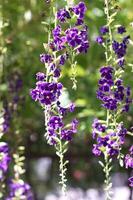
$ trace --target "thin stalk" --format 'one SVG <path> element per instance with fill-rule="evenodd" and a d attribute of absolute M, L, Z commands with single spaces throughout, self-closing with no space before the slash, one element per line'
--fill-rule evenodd
<path fill-rule="evenodd" d="M 109 8 L 109 4 L 108 0 L 105 0 L 105 12 L 107 23 L 107 24 L 109 31 L 109 43 L 106 38 L 105 49 L 106 64 L 108 65 L 113 63 L 113 55 L 112 44 L 113 40 L 111 27 L 110 18 Z M 111 172 L 110 164 L 109 160 L 108 155 L 104 155 L 105 162 L 105 166 L 104 170 L 105 174 L 105 183 L 106 187 L 105 188 L 106 196 L 106 200 L 110 200 L 112 199 L 110 195 L 110 191 L 112 186 L 111 183 L 110 170 Z M 107 127 L 109 126 L 110 122 L 110 113 L 112 117 L 112 114 L 109 110 L 107 110 L 107 114 L 106 121 Z"/>
<path fill-rule="evenodd" d="M 62 191 L 62 195 L 65 196 L 66 196 L 66 182 L 67 180 L 65 174 L 66 176 L 66 168 L 64 162 L 65 162 L 64 157 L 64 155 L 62 142 L 60 139 L 59 149 L 59 153 L 60 163 L 60 175 L 61 179 L 60 183 Z"/>
<path fill-rule="evenodd" d="M 110 173 L 111 169 L 110 165 L 112 161 L 112 158 L 110 161 L 108 155 L 104 155 L 105 163 L 104 171 L 105 173 L 105 195 L 106 195 L 105 199 L 107 200 L 111 200 L 112 199 L 111 194 L 111 186 L 112 188 Z"/>

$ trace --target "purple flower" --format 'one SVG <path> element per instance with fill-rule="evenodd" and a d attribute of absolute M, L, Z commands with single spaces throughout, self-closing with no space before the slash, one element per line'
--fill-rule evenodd
<path fill-rule="evenodd" d="M 78 132 L 77 131 L 77 129 L 78 123 L 79 123 L 77 119 L 73 119 L 71 124 L 73 132 L 74 133 Z"/>
<path fill-rule="evenodd" d="M 72 8 L 70 9 L 77 15 L 78 19 L 83 19 L 86 11 L 87 9 L 84 2 L 80 2 L 80 3 Z"/>
<path fill-rule="evenodd" d="M 119 26 L 117 30 L 119 34 L 122 34 L 126 32 L 126 30 L 124 26 Z"/>
<path fill-rule="evenodd" d="M 36 83 L 36 87 L 35 89 L 31 89 L 30 94 L 33 100 L 35 101 L 39 101 L 41 103 L 39 104 L 45 105 L 49 105 L 56 101 L 57 99 L 61 94 L 62 87 L 63 87 L 61 83 L 51 82 L 51 83 L 43 81 L 39 81 Z"/>
<path fill-rule="evenodd" d="M 66 22 L 66 19 L 70 19 L 71 18 L 69 13 L 66 9 L 62 8 L 64 9 L 60 9 L 57 13 L 57 19 L 61 22 Z"/>
<path fill-rule="evenodd" d="M 133 168 L 133 145 L 132 145 L 129 150 L 129 155 L 128 153 L 125 157 L 125 164 L 126 168 Z"/>
<path fill-rule="evenodd" d="M 39 71 L 36 75 L 36 80 L 39 81 L 44 81 L 46 77 L 46 75 L 44 73 L 40 72 Z"/>
<path fill-rule="evenodd" d="M 108 27 L 104 26 L 103 25 L 100 29 L 101 34 L 104 35 L 109 32 L 109 31 Z"/>
<path fill-rule="evenodd" d="M 48 54 L 41 54 L 40 57 L 40 61 L 45 64 L 46 63 L 51 63 L 53 60 L 52 56 Z"/>
<path fill-rule="evenodd" d="M 65 129 L 61 131 L 61 137 L 63 140 L 70 141 L 72 140 L 72 137 L 74 133 L 73 130 L 69 129 Z"/>
<path fill-rule="evenodd" d="M 128 153 L 125 158 L 125 164 L 126 168 L 133 168 L 133 157 L 131 157 Z"/>
<path fill-rule="evenodd" d="M 61 69 L 59 68 L 57 68 L 53 71 L 53 75 L 55 78 L 59 78 L 61 74 Z"/>
<path fill-rule="evenodd" d="M 53 34 L 54 39 L 55 38 L 61 35 L 61 32 L 62 30 L 60 25 L 58 25 L 55 29 L 54 28 L 52 32 Z"/>
<path fill-rule="evenodd" d="M 105 132 L 107 127 L 101 123 L 100 123 L 98 119 L 94 119 L 92 126 L 93 130 L 93 139 L 95 139 L 97 133 L 100 132 L 104 133 Z"/>
<path fill-rule="evenodd" d="M 80 31 L 76 28 L 67 29 L 65 33 L 66 33 L 66 39 L 69 46 L 73 48 L 77 48 L 77 52 L 80 53 L 84 52 L 85 53 L 86 53 L 89 47 L 89 45 L 87 33 L 87 27 L 84 28 L 84 29 Z"/>
<path fill-rule="evenodd" d="M 118 125 L 115 131 L 109 129 L 103 124 L 98 121 L 100 120 L 95 119 L 92 126 L 93 130 L 93 138 L 96 139 L 97 143 L 97 144 L 94 145 L 93 148 L 92 152 L 97 156 L 101 156 L 100 155 L 106 152 L 109 156 L 112 156 L 117 155 L 121 147 L 121 146 L 124 142 L 126 133 L 127 133 L 127 130 L 124 128 L 123 123 L 118 124 Z"/>
<path fill-rule="evenodd" d="M 0 142 L 0 179 L 1 181 L 4 177 L 4 176 L 8 169 L 9 165 L 11 159 L 9 155 L 9 151 L 8 144 L 4 142 Z"/>
<path fill-rule="evenodd" d="M 69 56 L 67 52 L 66 54 L 61 55 L 60 58 L 59 65 L 64 65 Z"/>
<path fill-rule="evenodd" d="M 96 38 L 96 42 L 101 45 L 102 43 L 103 45 L 104 40 L 102 36 L 99 36 Z"/>
<path fill-rule="evenodd" d="M 63 125 L 62 118 L 58 116 L 52 116 L 49 121 L 48 126 L 53 129 L 56 130 L 63 127 Z"/>
<path fill-rule="evenodd" d="M 98 145 L 94 144 L 93 145 L 92 153 L 96 156 L 100 156 L 101 154 L 101 150 L 100 150 Z"/>
<path fill-rule="evenodd" d="M 110 66 L 105 66 L 107 67 L 102 67 L 100 70 L 101 75 L 101 79 L 99 81 L 99 88 L 97 92 L 97 98 L 102 101 L 102 106 L 106 108 L 107 109 L 112 110 L 116 110 L 118 106 L 121 102 L 124 103 L 124 107 L 122 109 L 123 112 L 128 110 L 130 105 L 132 101 L 130 95 L 130 88 L 129 88 L 127 93 L 127 88 L 124 87 L 123 84 L 122 80 L 118 79 L 115 84 L 113 78 L 114 69 Z M 116 88 L 112 89 L 113 88 L 111 87 L 115 85 L 115 87 Z"/>
<path fill-rule="evenodd" d="M 124 55 L 125 57 L 127 50 L 127 45 L 129 41 L 130 36 L 125 36 L 127 37 L 124 37 L 122 42 L 118 42 L 114 40 L 112 44 L 112 49 L 113 47 L 114 52 L 116 55 L 118 59 L 118 63 L 121 68 L 125 63 Z"/>
<path fill-rule="evenodd" d="M 75 108 L 75 104 L 73 103 L 71 103 L 69 108 L 70 112 L 74 112 Z"/>
<path fill-rule="evenodd" d="M 17 183 L 15 180 L 11 180 L 9 183 L 9 196 L 5 199 L 8 200 L 13 200 L 15 198 L 30 200 L 31 200 L 35 199 L 33 198 L 33 194 L 32 194 L 30 185 L 26 183 L 22 180 L 18 180 Z"/>

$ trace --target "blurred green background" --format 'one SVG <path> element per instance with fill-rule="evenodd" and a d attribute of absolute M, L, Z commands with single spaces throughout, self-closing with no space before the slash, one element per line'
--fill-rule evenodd
<path fill-rule="evenodd" d="M 25 165 L 26 169 L 26 179 L 32 186 L 37 199 L 42 200 L 44 195 L 56 189 L 58 185 L 58 159 L 55 154 L 53 147 L 47 145 L 44 136 L 45 131 L 44 124 L 44 116 L 41 107 L 36 103 L 32 101 L 29 95 L 29 89 L 35 86 L 35 74 L 39 71 L 44 71 L 44 67 L 39 60 L 39 56 L 43 51 L 43 42 L 46 42 L 47 38 L 47 28 L 40 22 L 48 20 L 49 14 L 49 5 L 43 0 L 5 0 L 2 1 L 4 21 L 7 21 L 9 25 L 4 31 L 4 38 L 7 49 L 7 52 L 4 63 L 4 73 L 5 81 L 7 80 L 9 75 L 15 70 L 19 71 L 22 77 L 23 85 L 22 95 L 24 96 L 25 100 L 19 112 L 20 131 L 23 137 L 23 140 L 26 147 L 26 161 Z M 105 24 L 105 17 L 103 11 L 103 0 L 86 0 L 87 9 L 88 8 L 85 21 L 89 28 L 88 35 L 89 33 L 90 48 L 87 54 L 78 57 L 77 72 L 78 87 L 76 92 L 72 90 L 72 84 L 70 78 L 71 71 L 69 65 L 64 67 L 61 80 L 67 89 L 66 99 L 70 100 L 76 103 L 76 113 L 73 114 L 78 118 L 80 123 L 78 132 L 74 139 L 69 146 L 69 150 L 66 156 L 70 161 L 68 168 L 68 180 L 69 186 L 75 187 L 79 187 L 85 190 L 91 187 L 100 188 L 104 178 L 101 168 L 98 163 L 98 159 L 93 156 L 91 152 L 93 143 L 91 133 L 91 125 L 94 118 L 97 117 L 103 118 L 107 116 L 96 97 L 97 83 L 99 76 L 98 70 L 105 62 L 104 52 L 102 48 L 95 43 L 95 39 L 99 32 L 99 27 Z M 121 8 L 116 20 L 116 24 L 121 24 L 126 26 L 128 34 L 133 38 L 133 26 L 129 23 L 133 23 L 133 0 L 119 0 L 119 4 Z M 124 81 L 133 88 L 133 72 L 131 66 L 127 66 Z M 133 126 L 133 107 L 131 107 L 130 112 L 121 119 L 124 120 L 126 128 Z M 113 174 L 121 171 L 121 173 L 128 175 L 129 171 L 120 168 L 117 162 L 114 162 Z M 127 57 L 128 63 L 133 63 L 133 48 L 130 44 Z M 132 142 L 131 138 L 127 137 L 124 149 L 125 153 Z M 63 6 L 66 2 L 59 0 L 59 7 Z"/>

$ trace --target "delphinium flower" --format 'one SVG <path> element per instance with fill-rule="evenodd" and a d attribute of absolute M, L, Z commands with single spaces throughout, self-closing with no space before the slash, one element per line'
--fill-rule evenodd
<path fill-rule="evenodd" d="M 9 200 L 20 199 L 29 200 L 33 200 L 33 194 L 32 194 L 30 185 L 26 183 L 22 180 L 17 181 L 17 182 L 14 180 L 10 180 L 9 183 L 9 196 L 4 200 Z"/>
<path fill-rule="evenodd" d="M 97 98 L 102 102 L 102 107 L 107 111 L 107 115 L 106 120 L 95 119 L 92 126 L 93 130 L 93 137 L 96 141 L 96 144 L 93 145 L 93 149 L 92 151 L 94 155 L 99 156 L 104 156 L 104 162 L 99 162 L 103 168 L 105 175 L 105 181 L 106 189 L 105 187 L 106 196 L 106 200 L 112 199 L 112 194 L 111 190 L 112 186 L 110 174 L 112 167 L 112 161 L 115 156 L 118 159 L 121 166 L 123 166 L 123 160 L 124 156 L 121 152 L 123 145 L 125 141 L 125 137 L 127 136 L 128 132 L 124 125 L 123 121 L 119 120 L 121 115 L 125 112 L 129 112 L 130 104 L 132 103 L 131 90 L 129 86 L 125 86 L 123 79 L 123 77 L 125 66 L 125 57 L 129 41 L 129 36 L 125 35 L 127 30 L 122 26 L 114 26 L 115 20 L 114 16 L 119 12 L 111 9 L 114 6 L 112 1 L 110 3 L 106 0 L 105 1 L 105 13 L 107 21 L 107 25 L 100 27 L 100 35 L 96 39 L 97 43 L 101 45 L 105 48 L 106 65 L 100 68 L 100 79 L 98 82 Z M 132 165 L 130 164 L 131 158 L 129 160 L 129 155 L 125 157 L 126 162 L 126 166 Z M 115 35 L 114 33 L 116 33 L 118 37 L 120 36 L 119 40 L 114 39 Z M 117 31 L 116 31 L 115 27 L 117 27 Z"/>
<path fill-rule="evenodd" d="M 66 62 L 70 62 L 72 69 L 75 69 L 76 63 L 75 56 L 81 53 L 86 53 L 89 47 L 88 36 L 87 31 L 87 27 L 84 23 L 84 18 L 86 7 L 84 3 L 80 2 L 78 5 L 74 6 L 62 8 L 57 11 L 55 7 L 54 8 L 55 25 L 53 30 L 50 29 L 48 39 L 48 44 L 44 44 L 44 48 L 46 45 L 45 52 L 40 55 L 40 61 L 45 65 L 46 71 L 45 73 L 39 72 L 36 75 L 36 87 L 29 92 L 33 100 L 38 102 L 44 110 L 45 118 L 45 125 L 46 129 L 45 136 L 48 143 L 49 144 L 54 146 L 56 150 L 56 154 L 59 156 L 60 160 L 60 175 L 61 179 L 60 183 L 62 187 L 63 195 L 66 191 L 66 165 L 68 161 L 64 161 L 64 155 L 67 150 L 67 146 L 68 142 L 70 142 L 77 131 L 77 127 L 78 123 L 77 119 L 73 119 L 70 123 L 66 125 L 65 120 L 67 113 L 74 112 L 75 108 L 75 104 L 71 103 L 66 106 L 63 106 L 62 97 L 65 90 L 63 85 L 59 79 L 61 76 L 61 72 Z M 73 79 L 74 89 L 76 86 L 76 80 L 74 75 Z"/>

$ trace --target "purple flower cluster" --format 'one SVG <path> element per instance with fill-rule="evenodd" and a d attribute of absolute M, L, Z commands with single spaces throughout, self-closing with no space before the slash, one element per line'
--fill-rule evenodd
<path fill-rule="evenodd" d="M 114 70 L 111 66 L 105 66 L 100 69 L 101 78 L 99 81 L 99 88 L 97 92 L 97 98 L 101 100 L 103 102 L 102 105 L 104 107 L 109 110 L 115 110 L 117 109 L 119 105 L 123 105 L 121 109 L 121 111 L 123 111 L 128 112 L 130 104 L 132 103 L 131 96 L 130 87 L 125 88 L 121 79 L 117 79 L 116 81 L 113 80 Z"/>
<path fill-rule="evenodd" d="M 77 25 L 82 25 L 84 23 L 84 19 L 85 13 L 87 9 L 84 2 L 79 2 L 79 4 L 69 9 L 69 10 L 75 14 L 77 18 L 76 26 Z"/>
<path fill-rule="evenodd" d="M 128 129 L 124 128 L 123 123 L 118 124 L 116 130 L 113 130 L 109 128 L 105 125 L 101 123 L 98 119 L 95 119 L 92 126 L 93 128 L 93 138 L 96 139 L 97 142 L 98 143 L 93 145 L 93 149 L 92 151 L 94 155 L 99 156 L 102 154 L 106 153 L 107 154 L 110 156 L 118 155 L 120 149 L 122 144 L 124 143 L 126 132 L 127 134 L 127 130 Z"/>
<path fill-rule="evenodd" d="M 125 63 L 125 59 L 124 57 L 126 54 L 130 36 L 124 36 L 122 42 L 119 42 L 115 40 L 113 40 L 112 46 L 114 53 L 115 53 L 118 60 L 118 65 L 121 67 L 123 67 Z M 105 42 L 106 36 L 106 35 L 109 31 L 108 27 L 104 26 L 100 28 L 100 31 L 101 35 L 100 35 L 96 38 L 96 42 L 101 45 Z M 118 34 L 122 34 L 126 32 L 126 30 L 124 26 L 119 26 L 117 30 Z M 110 42 L 108 39 L 107 42 Z"/>
<path fill-rule="evenodd" d="M 33 200 L 33 195 L 31 191 L 31 187 L 26 183 L 22 181 L 24 180 L 20 180 L 16 182 L 15 180 L 11 180 L 9 184 L 9 192 L 10 190 L 9 196 L 5 199 L 7 200 L 20 199 Z"/>
<path fill-rule="evenodd" d="M 50 83 L 42 80 L 43 81 L 37 81 L 35 89 L 31 89 L 30 94 L 33 100 L 36 101 L 40 101 L 38 102 L 42 105 L 50 105 L 58 99 L 61 94 L 62 87 L 63 87 L 61 83 L 54 82 L 54 81 Z M 40 77 L 39 78 L 39 73 L 37 73 L 37 79 L 43 78 L 42 77 L 42 73 L 40 73 Z"/>
<path fill-rule="evenodd" d="M 64 31 L 61 25 L 57 25 L 53 31 L 52 30 L 53 37 L 53 41 L 49 44 L 53 51 L 59 51 L 65 48 L 69 48 L 68 47 L 75 49 L 74 50 L 77 54 L 82 53 L 86 53 L 89 47 L 88 37 L 87 30 L 88 32 L 87 26 L 84 25 L 84 16 L 86 11 L 86 7 L 84 3 L 85 2 L 80 2 L 79 4 L 67 10 L 63 8 L 64 9 L 60 9 L 57 13 L 57 18 L 61 24 L 71 19 L 73 15 L 76 15 L 77 21 L 75 25 L 70 28 L 69 28 Z M 82 28 L 80 27 L 82 24 Z"/>
<path fill-rule="evenodd" d="M 54 115 L 53 111 L 52 113 L 52 108 L 49 114 L 50 115 L 48 119 L 47 120 L 47 137 L 48 143 L 52 145 L 56 144 L 56 139 L 59 135 L 60 134 L 61 139 L 64 140 L 69 141 L 71 140 L 74 133 L 76 133 L 77 129 L 77 125 L 78 123 L 76 119 L 73 120 L 71 124 L 70 128 L 65 128 L 65 126 L 63 122 L 63 117 L 69 112 L 73 112 L 75 107 L 73 103 L 68 107 L 67 108 L 62 106 L 61 107 L 60 97 L 62 93 L 63 87 L 64 86 L 60 83 L 56 82 L 46 82 L 45 78 L 45 74 L 41 72 L 38 72 L 36 76 L 37 80 L 36 87 L 35 89 L 31 89 L 30 94 L 32 98 L 34 101 L 38 101 L 42 106 L 51 106 L 56 105 L 56 110 L 54 111 L 58 114 L 56 115 Z"/>
<path fill-rule="evenodd" d="M 53 51 L 54 50 L 59 51 L 67 47 L 68 46 L 74 49 L 74 50 L 77 54 L 82 53 L 86 53 L 89 47 L 87 28 L 87 26 L 84 26 L 81 30 L 76 27 L 68 28 L 63 34 L 63 31 L 60 25 L 58 25 L 53 31 L 53 42 L 49 44 Z"/>
<path fill-rule="evenodd" d="M 71 128 L 65 128 L 62 117 L 58 116 L 51 116 L 48 123 L 48 129 L 49 141 L 50 139 L 49 143 L 53 145 L 56 144 L 56 137 L 57 139 L 59 132 L 60 134 L 61 139 L 66 141 L 70 141 L 72 140 L 72 136 L 77 132 L 77 128 L 78 122 L 76 119 L 72 120 L 70 127 Z"/>
<path fill-rule="evenodd" d="M 9 153 L 9 149 L 8 144 L 4 142 L 0 142 L 0 181 L 4 179 L 4 176 L 7 172 L 9 165 L 11 159 Z"/>
<path fill-rule="evenodd" d="M 118 60 L 118 64 L 120 67 L 124 67 L 122 66 L 126 63 L 125 62 L 124 56 L 125 56 L 127 52 L 127 46 L 128 48 L 127 43 L 128 45 L 129 41 L 130 36 L 127 36 L 123 38 L 122 42 L 116 42 L 118 41 L 114 40 L 112 46 L 115 54 L 116 54 Z"/>
<path fill-rule="evenodd" d="M 63 21 L 63 23 L 67 21 L 67 19 L 71 19 L 71 15 L 75 14 L 77 19 L 76 25 L 81 25 L 85 22 L 83 22 L 85 13 L 87 9 L 84 2 L 79 2 L 79 4 L 68 9 L 68 10 L 64 8 L 59 10 L 57 13 L 57 19 L 62 23 Z"/>
<path fill-rule="evenodd" d="M 48 44 L 50 51 L 46 53 L 40 55 L 40 61 L 45 64 L 46 70 L 46 75 L 40 71 L 36 75 L 37 82 L 36 83 L 36 87 L 30 91 L 30 95 L 34 101 L 38 101 L 43 107 L 45 106 L 46 135 L 45 135 L 49 144 L 54 145 L 57 143 L 58 139 L 60 139 L 64 141 L 68 141 L 72 140 L 72 136 L 76 133 L 77 129 L 78 122 L 75 118 L 69 125 L 65 126 L 64 121 L 64 116 L 69 112 L 73 112 L 75 107 L 73 103 L 66 107 L 62 107 L 61 96 L 63 93 L 63 85 L 57 81 L 59 80 L 61 73 L 61 68 L 69 58 L 75 54 L 86 53 L 89 47 L 87 32 L 88 32 L 87 27 L 84 23 L 84 18 L 86 10 L 86 6 L 82 1 L 78 5 L 68 8 L 59 9 L 56 16 L 58 21 L 56 27 L 52 31 L 52 37 Z M 72 17 L 74 20 L 71 21 Z M 76 17 L 76 22 L 74 21 Z"/>

